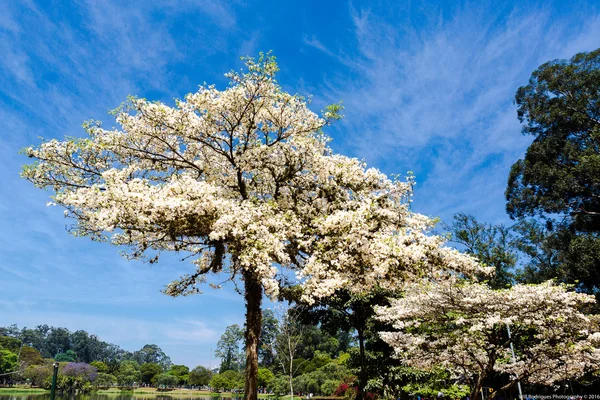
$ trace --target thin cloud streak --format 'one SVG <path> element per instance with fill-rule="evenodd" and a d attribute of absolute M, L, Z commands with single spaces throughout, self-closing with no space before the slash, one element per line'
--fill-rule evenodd
<path fill-rule="evenodd" d="M 505 220 L 503 193 L 509 168 L 523 153 L 531 139 L 521 136 L 513 100 L 516 89 L 527 82 L 530 73 L 542 63 L 551 59 L 569 57 L 577 52 L 593 50 L 600 33 L 600 16 L 597 12 L 581 21 L 582 14 L 557 22 L 544 8 L 526 12 L 516 9 L 501 17 L 488 8 L 472 7 L 468 9 L 455 9 L 452 18 L 445 19 L 432 17 L 426 26 L 415 27 L 408 25 L 399 27 L 374 10 L 351 10 L 354 26 L 354 38 L 359 50 L 351 56 L 342 53 L 336 57 L 339 63 L 346 66 L 353 79 L 340 75 L 327 76 L 327 85 L 323 87 L 325 102 L 344 101 L 346 117 L 338 131 L 343 131 L 343 148 L 390 173 L 403 173 L 408 170 L 415 170 L 418 183 L 414 202 L 415 210 L 448 218 L 458 211 L 475 212 L 480 218 L 494 221 Z M 304 43 L 330 56 L 333 52 L 316 38 L 312 38 Z"/>

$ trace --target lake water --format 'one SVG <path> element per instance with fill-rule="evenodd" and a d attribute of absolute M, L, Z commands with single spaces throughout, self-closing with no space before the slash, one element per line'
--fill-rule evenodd
<path fill-rule="evenodd" d="M 231 397 L 209 396 L 196 396 L 176 395 L 142 395 L 144 394 L 128 395 L 119 394 L 111 395 L 92 394 L 74 395 L 67 395 L 57 394 L 54 400 L 242 400 L 244 397 Z M 50 400 L 50 394 L 20 394 L 8 395 L 4 394 L 0 396 L 0 400 Z"/>

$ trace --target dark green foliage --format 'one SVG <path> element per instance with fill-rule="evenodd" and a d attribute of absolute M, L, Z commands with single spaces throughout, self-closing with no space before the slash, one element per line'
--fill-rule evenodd
<path fill-rule="evenodd" d="M 165 373 L 161 373 L 155 377 L 155 381 L 158 386 L 167 387 L 173 387 L 177 385 L 178 384 L 178 380 L 176 376 L 169 374 Z"/>
<path fill-rule="evenodd" d="M 240 370 L 242 366 L 243 355 L 241 351 L 241 347 L 243 336 L 243 330 L 236 324 L 228 326 L 223 334 L 217 344 L 217 348 L 215 351 L 215 356 L 221 358 L 221 362 L 220 371 L 221 373 L 228 370 Z"/>
<path fill-rule="evenodd" d="M 525 158 L 513 165 L 506 194 L 507 198 L 507 211 L 514 219 L 542 212 L 548 214 L 566 214 L 571 218 L 570 223 L 578 231 L 600 231 L 600 102 L 600 48 L 590 53 L 578 53 L 570 61 L 557 60 L 546 63 L 533 72 L 528 85 L 517 89 L 516 100 L 520 121 L 525 123 L 522 133 L 534 136 L 534 140 L 527 150 Z"/>
<path fill-rule="evenodd" d="M 170 369 L 167 373 L 168 374 L 173 376 L 177 378 L 177 384 L 182 385 L 183 385 L 187 384 L 189 376 L 189 369 L 187 366 L 183 365 L 172 365 Z"/>
<path fill-rule="evenodd" d="M 0 349 L 7 350 L 12 351 L 10 352 L 18 353 L 21 347 L 21 341 L 18 339 L 14 337 L 6 336 L 0 336 Z"/>
<path fill-rule="evenodd" d="M 100 360 L 104 358 L 107 346 L 107 343 L 103 342 L 95 335 L 91 335 L 82 330 L 78 330 L 70 335 L 70 347 L 77 355 L 79 361 L 89 363 L 95 360 Z"/>
<path fill-rule="evenodd" d="M 365 395 L 364 388 L 372 377 L 379 376 L 382 371 L 397 363 L 390 358 L 391 350 L 379 337 L 380 323 L 374 320 L 374 307 L 389 304 L 387 299 L 395 294 L 393 292 L 377 289 L 368 294 L 361 296 L 344 291 L 339 291 L 334 295 L 317 304 L 305 309 L 304 316 L 304 321 L 319 325 L 322 329 L 335 335 L 341 339 L 338 343 L 338 352 L 349 350 L 350 340 L 350 332 L 355 332 L 358 346 L 350 350 L 350 358 L 349 367 L 358 377 L 357 385 L 359 389 L 357 396 L 362 399 Z"/>
<path fill-rule="evenodd" d="M 223 390 L 240 389 L 244 387 L 244 376 L 240 373 L 236 371 L 232 370 L 228 370 L 221 373 L 215 375 L 211 378 L 210 385 L 213 389 L 218 390 Z"/>
<path fill-rule="evenodd" d="M 124 360 L 126 361 L 121 362 L 119 369 L 116 375 L 117 381 L 120 386 L 129 387 L 133 386 L 136 383 L 140 383 L 141 377 L 140 367 L 138 363 L 134 361 Z"/>
<path fill-rule="evenodd" d="M 451 235 L 451 241 L 458 243 L 465 247 L 465 252 L 475 257 L 483 264 L 489 267 L 494 267 L 495 271 L 494 276 L 487 281 L 491 287 L 496 289 L 505 288 L 511 285 L 514 278 L 512 273 L 517 261 L 517 257 L 516 250 L 512 244 L 512 237 L 510 228 L 500 225 L 495 225 L 478 222 L 473 216 L 462 213 L 454 214 L 453 223 L 446 227 Z"/>
<path fill-rule="evenodd" d="M 278 322 L 272 310 L 268 309 L 264 309 L 262 316 L 262 322 L 261 335 L 260 335 L 258 351 L 260 365 L 266 367 L 271 367 L 276 363 L 274 351 L 271 345 L 274 341 L 277 334 L 277 328 Z"/>
<path fill-rule="evenodd" d="M 154 379 L 156 375 L 163 373 L 163 367 L 156 363 L 145 363 L 140 366 L 141 379 L 142 383 L 149 384 L 154 383 L 153 379 Z"/>
<path fill-rule="evenodd" d="M 519 120 L 524 123 L 523 133 L 535 137 L 523 159 L 514 164 L 510 173 L 506 193 L 508 214 L 513 218 L 520 219 L 517 229 L 522 235 L 517 246 L 530 258 L 519 277 L 520 281 L 533 282 L 554 278 L 561 282 L 576 284 L 581 291 L 598 294 L 600 287 L 600 225 L 600 103 L 600 49 L 591 52 L 577 54 L 570 60 L 555 60 L 542 65 L 532 75 L 528 85 L 518 89 L 516 96 Z"/>
<path fill-rule="evenodd" d="M 99 372 L 96 378 L 93 383 L 95 387 L 100 387 L 107 388 L 117 383 L 117 378 L 113 375 L 102 372 Z"/>
<path fill-rule="evenodd" d="M 46 344 L 49 352 L 53 355 L 57 355 L 61 353 L 65 353 L 72 348 L 71 347 L 70 332 L 65 328 L 51 328 L 46 338 Z M 76 361 L 74 360 L 64 360 L 67 361 Z"/>
<path fill-rule="evenodd" d="M 93 366 L 95 366 L 99 373 L 108 373 L 109 369 L 108 365 L 105 363 L 101 361 L 94 361 L 89 364 Z"/>
<path fill-rule="evenodd" d="M 64 353 L 59 353 L 54 357 L 55 361 L 60 362 L 73 362 L 77 361 L 77 355 L 74 351 L 70 350 L 68 350 Z"/>
<path fill-rule="evenodd" d="M 0 374 L 4 374 L 15 371 L 17 367 L 17 354 L 9 350 L 4 350 L 0 349 Z"/>
<path fill-rule="evenodd" d="M 212 373 L 209 369 L 202 366 L 198 366 L 189 373 L 189 377 L 188 382 L 190 385 L 197 386 L 204 386 L 208 385 L 212 377 Z M 259 372 L 260 374 L 260 369 Z"/>
<path fill-rule="evenodd" d="M 339 341 L 334 337 L 332 335 L 316 326 L 309 325 L 304 327 L 303 327 L 301 336 L 296 349 L 295 357 L 310 360 L 318 353 L 333 357 L 338 355 Z"/>
<path fill-rule="evenodd" d="M 143 348 L 139 350 L 134 352 L 131 358 L 140 364 L 153 363 L 160 365 L 163 370 L 167 370 L 171 365 L 171 361 L 169 357 L 161 350 L 161 348 L 154 344 L 146 344 Z"/>

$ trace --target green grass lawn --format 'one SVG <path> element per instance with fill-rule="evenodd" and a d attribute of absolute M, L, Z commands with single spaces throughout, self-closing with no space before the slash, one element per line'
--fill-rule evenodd
<path fill-rule="evenodd" d="M 42 394 L 50 391 L 40 388 L 31 388 L 27 386 L 13 386 L 15 387 L 7 388 L 0 388 L 0 394 L 21 394 L 19 393 L 27 394 L 38 393 Z"/>
<path fill-rule="evenodd" d="M 177 397 L 178 396 L 186 397 L 193 396 L 201 397 L 206 396 L 239 397 L 243 397 L 239 394 L 235 394 L 227 392 L 217 393 L 213 393 L 208 391 L 181 389 L 177 389 L 165 391 L 159 391 L 154 388 L 139 388 L 132 390 L 122 390 L 118 388 L 112 388 L 105 390 L 99 390 L 94 393 L 105 395 L 118 395 L 124 393 L 130 393 L 133 395 L 164 395 Z M 40 394 L 47 393 L 50 391 L 39 388 L 31 388 L 27 386 L 16 386 L 11 388 L 0 388 L 0 394 Z M 275 395 L 259 394 L 257 398 L 266 399 L 274 399 Z M 283 396 L 279 398 L 285 400 L 289 400 L 289 396 Z M 303 397 L 295 397 L 294 400 L 303 400 Z"/>

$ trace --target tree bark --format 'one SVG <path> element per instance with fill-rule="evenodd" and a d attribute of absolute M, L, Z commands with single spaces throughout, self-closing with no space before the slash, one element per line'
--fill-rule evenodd
<path fill-rule="evenodd" d="M 357 329 L 359 343 L 360 357 L 360 370 L 358 383 L 358 387 L 357 400 L 363 400 L 365 397 L 364 389 L 366 385 L 368 380 L 367 375 L 365 357 L 364 332 L 362 328 Z"/>
<path fill-rule="evenodd" d="M 262 287 L 260 282 L 252 271 L 243 270 L 243 275 L 245 288 L 246 316 L 246 329 L 245 333 L 246 355 L 245 382 L 244 400 L 257 400 L 258 388 L 257 384 L 258 364 L 258 344 L 261 332 L 262 314 L 261 310 L 262 294 Z"/>
<path fill-rule="evenodd" d="M 471 400 L 476 400 L 481 396 L 481 392 L 483 383 L 482 374 L 480 374 L 477 379 L 476 383 L 471 392 L 470 397 Z M 483 398 L 480 400 L 484 400 Z"/>

